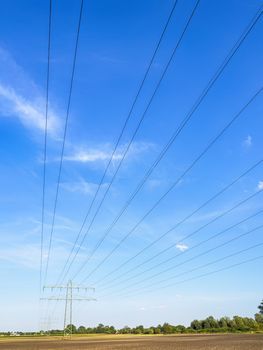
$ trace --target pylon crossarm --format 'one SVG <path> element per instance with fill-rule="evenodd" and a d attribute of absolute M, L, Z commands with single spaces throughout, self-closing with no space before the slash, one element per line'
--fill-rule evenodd
<path fill-rule="evenodd" d="M 43 290 L 48 289 L 55 290 L 53 289 L 58 289 L 60 290 L 69 288 L 67 289 L 79 290 L 77 291 L 82 290 L 86 290 L 84 291 L 90 290 L 95 291 L 95 288 L 93 287 L 79 286 L 75 286 L 59 285 L 52 285 L 48 286 L 44 286 L 43 289 Z"/>
<path fill-rule="evenodd" d="M 97 301 L 97 299 L 93 298 L 77 298 L 73 297 L 73 298 L 68 297 L 70 298 L 60 297 L 52 297 L 48 298 L 41 298 L 39 299 L 44 300 L 61 301 L 71 300 L 74 301 Z"/>

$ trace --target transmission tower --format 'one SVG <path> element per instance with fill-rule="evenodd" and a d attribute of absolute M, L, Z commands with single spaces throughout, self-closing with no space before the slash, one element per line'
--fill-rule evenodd
<path fill-rule="evenodd" d="M 71 339 L 72 333 L 72 327 L 73 301 L 95 301 L 97 299 L 83 296 L 77 296 L 73 295 L 73 291 L 83 291 L 87 293 L 88 290 L 93 290 L 94 293 L 96 288 L 78 285 L 73 285 L 70 279 L 66 285 L 58 285 L 44 286 L 42 290 L 49 289 L 53 292 L 53 290 L 60 290 L 60 292 L 65 291 L 64 297 L 62 294 L 54 296 L 44 298 L 40 298 L 43 300 L 54 301 L 65 301 L 64 320 L 64 337 L 70 337 Z"/>

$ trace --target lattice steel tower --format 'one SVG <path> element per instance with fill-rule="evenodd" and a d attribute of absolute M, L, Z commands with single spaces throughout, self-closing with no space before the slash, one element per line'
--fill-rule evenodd
<path fill-rule="evenodd" d="M 41 298 L 42 300 L 57 301 L 65 301 L 64 320 L 64 337 L 72 336 L 72 328 L 73 322 L 72 324 L 73 314 L 73 301 L 96 301 L 96 299 L 94 298 L 79 296 L 75 296 L 73 295 L 73 291 L 83 291 L 87 292 L 89 290 L 93 290 L 93 292 L 95 292 L 95 288 L 86 286 L 74 285 L 73 285 L 71 280 L 70 279 L 66 285 L 43 286 L 43 290 L 48 289 L 52 290 L 50 291 L 56 290 L 65 291 L 65 295 L 53 296 L 45 298 Z"/>

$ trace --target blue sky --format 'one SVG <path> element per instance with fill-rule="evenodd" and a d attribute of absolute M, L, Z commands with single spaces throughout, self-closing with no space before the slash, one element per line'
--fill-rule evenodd
<path fill-rule="evenodd" d="M 193 250 L 187 249 L 263 209 L 261 193 L 186 240 L 182 238 L 263 188 L 262 163 L 225 192 L 156 244 L 114 274 L 111 279 L 127 272 L 126 279 L 133 274 L 127 271 L 174 243 L 174 248 L 135 271 L 141 272 L 138 282 L 154 273 L 143 271 L 181 252 L 180 256 L 164 266 L 174 268 L 168 272 L 162 271 L 163 267 L 156 267 L 153 271 L 162 273 L 157 277 L 134 288 L 122 277 L 106 291 L 96 282 L 160 236 L 262 158 L 262 107 L 263 97 L 261 92 L 238 119 L 108 260 L 85 282 L 96 287 L 97 302 L 75 307 L 75 323 L 89 325 L 108 323 L 118 326 L 167 322 L 188 324 L 192 319 L 205 317 L 211 314 L 217 317 L 236 314 L 253 315 L 262 296 L 262 280 L 258 274 L 263 265 L 260 260 L 213 275 L 161 289 L 166 284 L 162 280 L 263 242 L 261 228 L 191 262 L 173 267 L 186 259 L 203 252 L 262 224 L 262 213 Z M 56 283 L 94 194 L 173 4 L 172 0 L 136 1 L 89 1 L 85 0 L 66 143 L 47 283 Z M 48 1 L 6 2 L 1 4 L 0 43 L 0 178 L 1 182 L 0 223 L 1 296 L 1 329 L 37 329 L 39 316 L 38 308 L 44 125 L 47 52 Z M 189 27 L 106 199 L 67 278 L 72 277 L 114 219 L 200 94 L 261 5 L 261 0 L 201 1 Z M 79 284 L 143 216 L 193 161 L 208 144 L 263 85 L 262 72 L 263 47 L 261 37 L 263 22 L 261 17 L 255 26 L 189 122 L 98 250 L 74 281 Z M 55 0 L 53 6 L 51 48 L 46 200 L 44 242 L 44 264 L 46 260 L 55 193 L 79 8 L 79 2 Z M 101 199 L 122 156 L 168 59 L 195 4 L 193 0 L 179 1 L 157 56 L 104 182 L 92 213 Z M 261 246 L 184 276 L 189 278 L 263 254 Z M 62 326 L 59 306 L 54 317 L 57 327 Z M 147 286 L 154 281 L 156 285 L 149 294 Z M 186 278 L 182 277 L 169 280 L 168 285 Z M 42 303 L 42 318 L 46 313 L 46 303 Z M 126 287 L 126 294 L 120 290 Z"/>

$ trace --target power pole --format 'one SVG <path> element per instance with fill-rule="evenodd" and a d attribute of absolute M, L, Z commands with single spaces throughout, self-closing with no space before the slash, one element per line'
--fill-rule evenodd
<path fill-rule="evenodd" d="M 96 301 L 96 299 L 88 297 L 83 296 L 85 297 L 74 296 L 73 294 L 73 290 L 76 291 L 83 291 L 87 292 L 89 290 L 93 290 L 94 293 L 96 288 L 90 287 L 77 285 L 73 285 L 71 280 L 70 279 L 66 285 L 58 285 L 44 286 L 42 290 L 49 289 L 51 290 L 51 292 L 54 290 L 60 290 L 60 292 L 65 291 L 65 296 L 61 296 L 61 294 L 58 296 L 53 296 L 45 298 L 41 298 L 41 300 L 58 301 L 65 301 L 64 320 L 64 337 L 68 337 L 68 335 L 71 339 L 72 333 L 72 328 L 73 322 L 72 324 L 73 310 L 73 301 Z M 69 319 L 69 324 L 68 322 Z"/>

